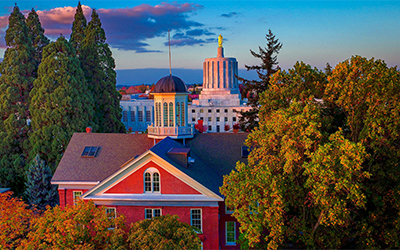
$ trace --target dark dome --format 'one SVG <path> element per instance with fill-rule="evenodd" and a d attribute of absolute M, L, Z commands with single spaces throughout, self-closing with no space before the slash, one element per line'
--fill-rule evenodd
<path fill-rule="evenodd" d="M 178 77 L 170 75 L 160 79 L 155 85 L 153 93 L 173 93 L 182 92 L 180 93 L 188 92 L 186 84 Z"/>

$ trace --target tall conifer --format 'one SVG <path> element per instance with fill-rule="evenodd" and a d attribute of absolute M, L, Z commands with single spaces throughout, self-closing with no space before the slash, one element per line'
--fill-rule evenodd
<path fill-rule="evenodd" d="M 282 45 L 272 32 L 270 29 L 266 36 L 267 44 L 266 48 L 259 46 L 259 54 L 252 50 L 250 50 L 251 54 L 256 58 L 258 58 L 262 61 L 260 65 L 255 65 L 251 66 L 245 65 L 247 70 L 254 70 L 258 73 L 259 80 L 249 80 L 242 78 L 238 77 L 239 80 L 243 82 L 246 94 L 248 92 L 248 103 L 252 108 L 251 110 L 247 111 L 240 112 L 241 116 L 240 120 L 240 124 L 243 130 L 247 131 L 251 131 L 256 127 L 258 127 L 258 121 L 259 103 L 260 95 L 269 88 L 270 82 L 270 77 L 279 70 L 277 58 L 277 55 L 281 49 Z"/>
<path fill-rule="evenodd" d="M 70 41 L 71 45 L 75 48 L 77 56 L 79 57 L 80 55 L 81 48 L 85 35 L 85 30 L 87 25 L 87 21 L 83 13 L 82 7 L 80 2 L 79 0 L 74 19 L 72 27 L 72 32 L 70 37 Z"/>
<path fill-rule="evenodd" d="M 94 9 L 92 12 L 92 18 L 85 30 L 85 38 L 82 44 L 80 61 L 95 104 L 94 108 L 95 112 L 94 120 L 93 121 L 96 127 L 94 129 L 98 132 L 108 133 L 115 132 L 125 132 L 125 128 L 121 120 L 121 115 L 122 111 L 119 105 L 119 103 L 121 96 L 116 89 L 116 81 L 115 62 L 110 49 L 106 41 L 105 31 L 101 26 L 101 22 L 98 15 Z"/>
<path fill-rule="evenodd" d="M 48 45 L 50 41 L 49 40 L 44 34 L 44 30 L 41 25 L 38 15 L 34 9 L 32 7 L 32 9 L 28 16 L 26 20 L 26 22 L 28 29 L 28 34 L 33 46 L 35 50 L 34 58 L 37 66 L 37 68 L 40 63 L 42 58 L 42 52 L 44 47 Z"/>
<path fill-rule="evenodd" d="M 17 6 L 15 6 L 9 18 L 9 25 L 5 36 L 7 48 L 5 52 L 3 61 L 0 66 L 0 134 L 0 185 L 7 187 L 11 187 L 15 193 L 20 194 L 23 188 L 23 178 L 25 159 L 27 156 L 27 147 L 28 143 L 27 136 L 29 129 L 28 121 L 29 117 L 29 93 L 32 88 L 35 74 L 34 50 L 28 35 L 28 29 L 23 15 Z"/>
<path fill-rule="evenodd" d="M 45 160 L 50 167 L 54 170 L 62 156 L 71 137 L 74 132 L 83 132 L 86 126 L 91 125 L 91 121 L 93 114 L 93 100 L 88 92 L 88 88 L 79 61 L 76 57 L 75 49 L 71 45 L 65 38 L 61 36 L 56 41 L 51 43 L 44 48 L 42 62 L 39 67 L 38 76 L 34 83 L 34 87 L 31 93 L 31 103 L 30 108 L 32 116 L 32 132 L 30 139 L 33 148 L 31 154 L 34 155 L 39 154 L 41 159 Z"/>

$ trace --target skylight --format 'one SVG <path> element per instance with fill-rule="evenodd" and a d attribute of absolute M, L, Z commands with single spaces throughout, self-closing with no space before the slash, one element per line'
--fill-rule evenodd
<path fill-rule="evenodd" d="M 81 157 L 87 157 L 92 158 L 96 157 L 98 152 L 100 148 L 101 147 L 93 146 L 88 146 L 86 147 L 85 147 L 82 153 Z"/>

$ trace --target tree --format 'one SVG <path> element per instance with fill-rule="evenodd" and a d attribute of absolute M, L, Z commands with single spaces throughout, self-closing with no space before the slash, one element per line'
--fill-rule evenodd
<path fill-rule="evenodd" d="M 70 36 L 70 42 L 72 46 L 76 51 L 77 57 L 79 57 L 81 53 L 81 48 L 83 41 L 85 37 L 85 30 L 87 25 L 87 21 L 83 13 L 82 7 L 80 2 L 79 0 L 78 4 L 74 18 L 71 35 Z"/>
<path fill-rule="evenodd" d="M 40 159 L 39 155 L 37 155 L 31 164 L 27 171 L 26 178 L 27 177 L 25 194 L 29 203 L 33 205 L 40 210 L 45 210 L 47 205 L 53 207 L 58 204 L 58 196 L 57 187 L 50 183 L 52 176 L 51 169 L 46 165 L 44 161 Z"/>
<path fill-rule="evenodd" d="M 96 207 L 92 201 L 86 202 L 80 201 L 74 206 L 68 206 L 63 209 L 58 206 L 47 210 L 39 217 L 32 220 L 31 231 L 23 241 L 18 249 L 126 249 L 124 238 L 126 234 L 124 230 L 124 217 L 120 216 L 116 218 L 109 218 L 104 207 Z"/>
<path fill-rule="evenodd" d="M 4 55 L 4 59 L 0 66 L 0 118 L 0 185 L 9 187 L 18 194 L 22 193 L 24 179 L 23 175 L 24 171 L 25 159 L 27 156 L 28 143 L 27 136 L 29 130 L 28 119 L 30 115 L 28 107 L 30 101 L 29 94 L 34 80 L 35 72 L 35 62 L 33 57 L 34 51 L 28 35 L 28 29 L 26 25 L 24 16 L 16 5 L 9 17 L 9 25 L 5 36 L 7 48 Z"/>
<path fill-rule="evenodd" d="M 106 41 L 105 33 L 103 29 L 98 15 L 94 9 L 92 12 L 92 18 L 85 30 L 85 37 L 81 45 L 81 55 L 80 60 L 90 92 L 94 100 L 94 109 L 95 113 L 93 122 L 96 126 L 94 130 L 98 132 L 105 133 L 125 132 L 125 127 L 121 121 L 122 111 L 119 104 L 121 96 L 116 89 L 116 81 L 115 62 L 112 56 L 112 53 Z"/>
<path fill-rule="evenodd" d="M 134 223 L 131 227 L 128 238 L 129 248 L 134 249 L 201 249 L 201 243 L 199 237 L 198 237 L 194 228 L 187 224 L 179 221 L 179 217 L 176 215 L 171 215 L 167 214 L 167 215 L 162 216 L 151 219 L 152 220 L 147 219 Z"/>
<path fill-rule="evenodd" d="M 267 44 L 266 48 L 259 47 L 259 54 L 250 49 L 251 54 L 256 58 L 260 58 L 262 62 L 260 65 L 255 65 L 251 66 L 245 65 L 247 70 L 256 70 L 259 80 L 249 80 L 239 77 L 238 76 L 238 80 L 243 82 L 245 93 L 249 93 L 248 105 L 252 106 L 252 109 L 245 111 L 241 111 L 240 114 L 241 116 L 239 122 L 241 126 L 243 131 L 252 131 L 256 127 L 258 127 L 259 118 L 258 114 L 259 108 L 259 101 L 261 93 L 267 90 L 270 84 L 270 77 L 279 70 L 277 58 L 277 55 L 282 47 L 282 45 L 272 32 L 270 29 L 266 36 Z"/>
<path fill-rule="evenodd" d="M 38 71 L 38 77 L 35 81 L 33 90 L 31 92 L 31 103 L 30 108 L 32 116 L 32 127 L 33 131 L 30 137 L 30 141 L 32 144 L 32 150 L 31 155 L 39 155 L 50 167 L 54 171 L 64 152 L 73 133 L 84 131 L 87 126 L 91 126 L 91 122 L 93 115 L 93 101 L 87 90 L 88 89 L 79 61 L 76 57 L 75 50 L 64 37 L 60 36 L 55 43 L 54 41 L 43 49 L 43 59 Z"/>
<path fill-rule="evenodd" d="M 44 30 L 41 25 L 39 18 L 35 10 L 32 7 L 32 9 L 28 16 L 26 20 L 26 22 L 28 29 L 28 34 L 30 39 L 32 43 L 33 48 L 35 49 L 34 59 L 36 63 L 36 72 L 37 74 L 37 69 L 42 59 L 42 56 L 43 48 L 48 45 L 50 41 L 49 40 L 44 34 Z"/>
<path fill-rule="evenodd" d="M 399 153 L 399 109 L 400 77 L 396 68 L 388 68 L 382 61 L 357 57 L 353 58 L 337 65 L 329 74 L 328 78 L 321 72 L 302 63 L 297 63 L 292 70 L 279 72 L 271 78 L 271 87 L 261 95 L 260 124 L 248 137 L 246 144 L 253 149 L 250 153 L 247 164 L 238 164 L 235 171 L 225 177 L 221 193 L 225 195 L 227 205 L 235 208 L 234 216 L 241 224 L 242 235 L 249 247 L 296 248 L 398 248 L 400 243 L 399 237 L 400 229 L 398 223 L 400 211 L 399 198 L 400 193 L 398 175 L 400 158 Z"/>
<path fill-rule="evenodd" d="M 25 238 L 29 231 L 29 226 L 32 219 L 36 217 L 35 210 L 33 209 L 27 209 L 27 205 L 19 198 L 12 197 L 12 192 L 8 192 L 4 193 L 0 193 L 0 249 L 14 249 L 20 245 L 21 241 Z"/>

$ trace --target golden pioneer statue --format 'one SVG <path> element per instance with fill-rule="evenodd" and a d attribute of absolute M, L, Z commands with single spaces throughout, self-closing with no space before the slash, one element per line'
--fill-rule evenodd
<path fill-rule="evenodd" d="M 218 36 L 218 41 L 219 47 L 222 47 L 223 42 L 223 38 L 221 34 Z"/>

